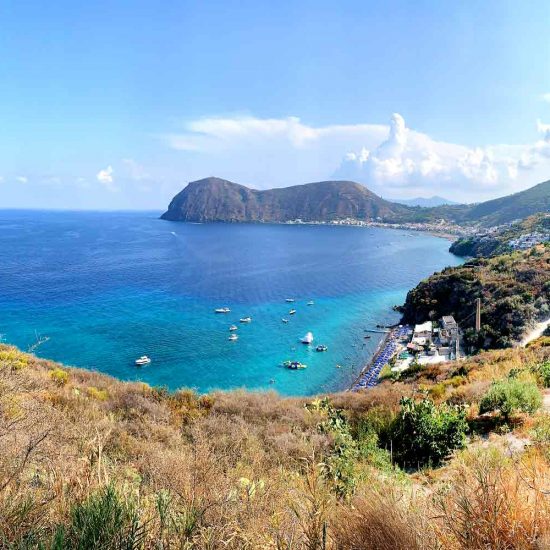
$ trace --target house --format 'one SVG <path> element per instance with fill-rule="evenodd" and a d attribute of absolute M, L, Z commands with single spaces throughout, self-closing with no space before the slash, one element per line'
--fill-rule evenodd
<path fill-rule="evenodd" d="M 427 321 L 424 323 L 415 325 L 413 333 L 412 343 L 422 346 L 431 343 L 432 339 L 432 332 L 433 326 L 431 321 Z"/>
<path fill-rule="evenodd" d="M 456 321 L 453 316 L 449 315 L 450 316 L 443 316 L 441 320 L 441 328 L 439 332 L 439 341 L 441 345 L 446 346 L 454 346 L 458 338 L 458 325 Z"/>

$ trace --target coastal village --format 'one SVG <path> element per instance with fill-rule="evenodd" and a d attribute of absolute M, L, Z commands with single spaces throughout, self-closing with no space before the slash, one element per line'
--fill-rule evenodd
<path fill-rule="evenodd" d="M 388 331 L 370 363 L 363 370 L 350 390 L 357 391 L 375 386 L 384 367 L 389 367 L 392 373 L 398 374 L 416 365 L 423 366 L 456 360 L 464 356 L 460 343 L 461 331 L 453 316 L 444 316 L 437 322 L 428 321 L 414 326 L 400 325 Z"/>

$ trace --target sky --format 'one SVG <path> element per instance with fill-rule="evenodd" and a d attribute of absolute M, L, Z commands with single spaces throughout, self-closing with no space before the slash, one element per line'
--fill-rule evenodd
<path fill-rule="evenodd" d="M 550 179 L 550 3 L 546 0 L 464 2 L 418 1 L 195 1 L 67 1 L 4 0 L 0 5 L 0 207 L 83 209 L 161 209 L 190 181 L 214 175 L 260 189 L 332 179 L 356 180 L 388 199 L 438 195 L 457 201 L 474 202 L 508 194 Z"/>

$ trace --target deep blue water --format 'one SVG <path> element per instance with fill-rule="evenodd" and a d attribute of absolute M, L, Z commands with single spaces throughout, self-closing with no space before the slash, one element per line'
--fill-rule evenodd
<path fill-rule="evenodd" d="M 345 227 L 272 225 L 188 224 L 157 220 L 158 213 L 127 213 L 0 211 L 0 331 L 5 341 L 27 350 L 36 340 L 36 335 L 50 337 L 35 353 L 71 365 L 100 370 L 123 379 L 140 379 L 155 385 L 195 387 L 201 392 L 216 388 L 273 388 L 284 394 L 307 394 L 346 387 L 377 345 L 379 339 L 364 340 L 364 329 L 399 320 L 391 306 L 403 302 L 408 289 L 436 270 L 460 261 L 448 252 L 448 241 L 428 235 L 394 230 Z M 298 341 L 308 331 L 314 332 L 315 342 L 327 344 L 328 352 L 319 354 Z M 254 321 L 249 325 L 239 325 L 237 342 L 228 341 L 228 326 L 248 314 Z M 297 359 L 309 365 L 304 371 L 288 371 L 279 366 L 285 359 Z M 134 358 L 148 353 L 154 362 L 143 368 L 134 367 Z M 213 309 L 224 305 L 232 308 L 230 315 L 215 315 Z M 296 304 L 285 304 L 286 297 L 296 297 Z M 298 311 L 292 318 L 287 315 L 292 305 Z M 315 300 L 315 306 L 306 306 L 307 300 Z M 284 316 L 291 320 L 287 325 L 280 321 Z"/>

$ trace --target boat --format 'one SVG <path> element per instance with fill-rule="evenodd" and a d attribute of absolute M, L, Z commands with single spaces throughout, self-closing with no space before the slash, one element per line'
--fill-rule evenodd
<path fill-rule="evenodd" d="M 229 328 L 229 331 L 237 331 L 238 329 L 239 328 L 235 325 L 231 325 Z"/>
<path fill-rule="evenodd" d="M 308 301 L 307 304 L 309 306 L 315 305 L 313 304 L 316 303 L 312 300 L 310 301 Z"/>
<path fill-rule="evenodd" d="M 284 323 L 288 323 L 289 321 L 288 319 L 284 318 L 283 318 L 280 320 Z"/>
<path fill-rule="evenodd" d="M 289 315 L 294 315 L 296 312 L 296 310 L 294 309 L 292 309 L 289 311 Z"/>
<path fill-rule="evenodd" d="M 314 339 L 313 335 L 311 332 L 307 332 L 305 336 L 303 338 L 302 336 L 301 342 L 304 344 L 308 344 L 308 345 L 312 343 Z"/>
<path fill-rule="evenodd" d="M 135 364 L 139 366 L 144 365 L 151 363 L 151 359 L 147 356 L 145 355 L 135 360 Z"/>
<path fill-rule="evenodd" d="M 252 319 L 251 317 L 244 317 L 246 318 L 242 318 L 238 321 L 240 321 L 240 323 L 249 323 L 253 320 Z"/>
<path fill-rule="evenodd" d="M 317 346 L 316 349 L 317 352 L 326 352 L 328 349 L 327 345 L 321 344 Z"/>
<path fill-rule="evenodd" d="M 231 309 L 227 307 L 222 307 L 224 308 L 217 308 L 213 311 L 218 314 L 225 314 L 230 313 Z"/>
<path fill-rule="evenodd" d="M 235 341 L 239 338 L 238 337 L 236 334 L 232 333 L 228 338 L 229 341 Z"/>
<path fill-rule="evenodd" d="M 292 361 L 288 360 L 283 362 L 284 367 L 292 370 L 296 370 L 308 368 L 306 367 L 308 366 L 298 361 Z"/>
<path fill-rule="evenodd" d="M 364 339 L 369 339 L 372 337 L 370 335 L 366 335 L 365 334 Z"/>
<path fill-rule="evenodd" d="M 293 298 L 287 298 L 284 300 L 288 303 L 294 303 L 295 301 L 295 299 Z"/>

